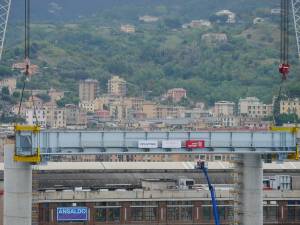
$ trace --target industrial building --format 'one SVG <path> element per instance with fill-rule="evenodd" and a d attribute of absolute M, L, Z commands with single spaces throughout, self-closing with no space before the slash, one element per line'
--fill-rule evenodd
<path fill-rule="evenodd" d="M 32 224 L 45 225 L 58 225 L 83 224 L 87 225 L 116 224 L 134 224 L 138 225 L 149 224 L 160 224 L 164 225 L 171 224 L 183 225 L 200 224 L 205 225 L 214 224 L 210 196 L 204 176 L 195 170 L 193 162 L 136 162 L 132 163 L 96 162 L 74 162 L 56 163 L 52 162 L 47 165 L 34 166 L 33 175 L 33 207 Z M 300 224 L 300 162 L 287 162 L 283 164 L 264 164 L 264 224 L 280 224 L 291 225 Z M 222 224 L 231 224 L 233 217 L 233 169 L 231 163 L 225 162 L 209 162 L 209 173 L 216 188 L 220 214 Z M 66 210 L 78 210 L 81 214 L 81 219 L 72 221 L 72 213 Z M 276 177 L 284 177 L 286 181 L 274 185 Z"/>

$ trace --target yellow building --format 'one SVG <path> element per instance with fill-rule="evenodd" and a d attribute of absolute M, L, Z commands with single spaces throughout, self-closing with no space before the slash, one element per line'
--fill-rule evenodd
<path fill-rule="evenodd" d="M 283 100 L 280 102 L 280 113 L 283 114 L 290 114 L 294 113 L 297 114 L 298 117 L 300 117 L 300 100 L 297 98 L 293 99 Z"/>
<path fill-rule="evenodd" d="M 146 116 L 146 118 L 150 119 L 157 118 L 157 109 L 158 107 L 156 103 L 149 101 L 145 102 L 144 101 L 143 108 L 143 112 Z"/>
<path fill-rule="evenodd" d="M 66 126 L 66 112 L 65 108 L 47 107 L 46 108 L 46 114 L 47 126 L 51 127 L 52 128 L 65 128 Z"/>
<path fill-rule="evenodd" d="M 143 110 L 144 99 L 142 98 L 134 97 L 130 97 L 132 98 L 124 98 L 123 100 L 124 104 L 126 104 L 128 108 L 129 108 L 136 111 L 140 112 L 144 111 Z"/>
<path fill-rule="evenodd" d="M 118 76 L 113 76 L 108 82 L 108 94 L 112 96 L 126 96 L 127 89 L 126 86 L 126 81 Z"/>

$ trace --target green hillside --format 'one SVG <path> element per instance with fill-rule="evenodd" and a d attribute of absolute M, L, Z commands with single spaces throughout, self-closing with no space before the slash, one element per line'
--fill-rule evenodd
<path fill-rule="evenodd" d="M 151 92 L 152 97 L 159 96 L 169 88 L 176 87 L 182 87 L 188 89 L 188 96 L 195 101 L 204 101 L 210 104 L 218 100 L 236 100 L 241 97 L 250 96 L 256 96 L 267 102 L 271 101 L 272 96 L 277 93 L 280 79 L 277 69 L 279 62 L 279 17 L 270 14 L 270 8 L 278 6 L 272 1 L 246 1 L 227 0 L 222 3 L 218 1 L 203 1 L 203 8 L 200 0 L 175 1 L 171 5 L 169 1 L 143 1 L 152 7 L 139 4 L 122 4 L 118 7 L 112 5 L 95 12 L 95 14 L 72 20 L 52 21 L 46 19 L 42 22 L 35 21 L 32 26 L 32 60 L 42 68 L 39 75 L 35 76 L 31 84 L 33 88 L 47 88 L 51 86 L 69 91 L 72 101 L 76 101 L 78 80 L 88 78 L 94 78 L 100 81 L 102 94 L 106 91 L 106 82 L 112 74 L 117 74 L 139 87 L 129 86 L 130 95 L 140 95 L 142 90 Z M 7 46 L 4 55 L 3 64 L 8 66 L 12 63 L 22 59 L 22 28 L 20 22 L 9 28 Z M 193 19 L 211 19 L 215 12 L 226 7 L 237 14 L 237 23 L 233 24 L 219 23 L 213 22 L 212 28 L 190 29 L 183 29 L 181 25 Z M 291 57 L 292 71 L 288 86 L 292 95 L 300 95 L 299 61 L 296 57 L 296 48 L 292 31 L 291 34 Z M 209 43 L 201 37 L 208 33 L 223 33 L 227 35 L 227 41 L 218 43 Z M 120 32 L 120 24 L 131 23 L 136 26 L 136 33 L 128 34 Z M 146 14 L 154 15 L 159 17 L 159 21 L 154 23 L 144 23 L 139 21 L 138 17 Z M 254 25 L 252 21 L 257 15 L 266 19 L 263 23 Z M 206 11 L 202 14 L 196 11 L 201 9 Z"/>

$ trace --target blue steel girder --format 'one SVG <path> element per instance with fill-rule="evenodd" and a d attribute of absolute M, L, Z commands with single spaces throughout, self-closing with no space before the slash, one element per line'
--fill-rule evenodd
<path fill-rule="evenodd" d="M 211 132 L 207 131 L 199 132 L 149 132 L 127 131 L 101 131 L 57 130 L 46 130 L 39 132 L 39 143 L 41 155 L 59 155 L 78 154 L 87 155 L 110 154 L 166 154 L 181 153 L 188 154 L 215 153 L 254 153 L 258 154 L 275 153 L 290 153 L 296 151 L 296 134 L 288 132 L 252 132 L 248 131 L 230 132 Z M 204 142 L 204 146 L 198 147 L 186 147 L 186 140 L 200 141 Z M 29 148 L 17 141 L 16 145 L 17 151 L 22 151 L 23 147 Z M 165 144 L 167 140 L 173 140 L 175 144 L 169 143 Z M 22 135 L 22 132 L 17 135 L 16 140 L 19 140 L 18 135 Z M 162 146 L 163 141 L 165 146 Z"/>

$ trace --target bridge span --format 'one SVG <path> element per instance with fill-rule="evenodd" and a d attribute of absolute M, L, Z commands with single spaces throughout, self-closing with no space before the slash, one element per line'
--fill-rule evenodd
<path fill-rule="evenodd" d="M 4 225 L 31 225 L 32 183 L 32 166 L 30 161 L 22 161 L 22 159 L 38 157 L 36 162 L 39 162 L 41 156 L 45 160 L 49 159 L 51 155 L 55 155 L 114 154 L 175 154 L 224 153 L 237 154 L 240 159 L 238 166 L 237 181 L 235 189 L 234 224 L 250 225 L 254 224 L 259 225 L 263 225 L 263 201 L 262 182 L 263 176 L 262 159 L 262 155 L 279 155 L 283 160 L 288 153 L 293 153 L 297 152 L 296 134 L 294 130 L 279 129 L 276 131 L 265 132 L 261 131 L 256 132 L 252 131 L 217 131 L 185 132 L 187 131 L 169 132 L 102 131 L 52 130 L 26 129 L 21 127 L 16 133 L 16 145 L 5 145 L 5 158 L 4 181 L 5 196 L 4 209 Z"/>

